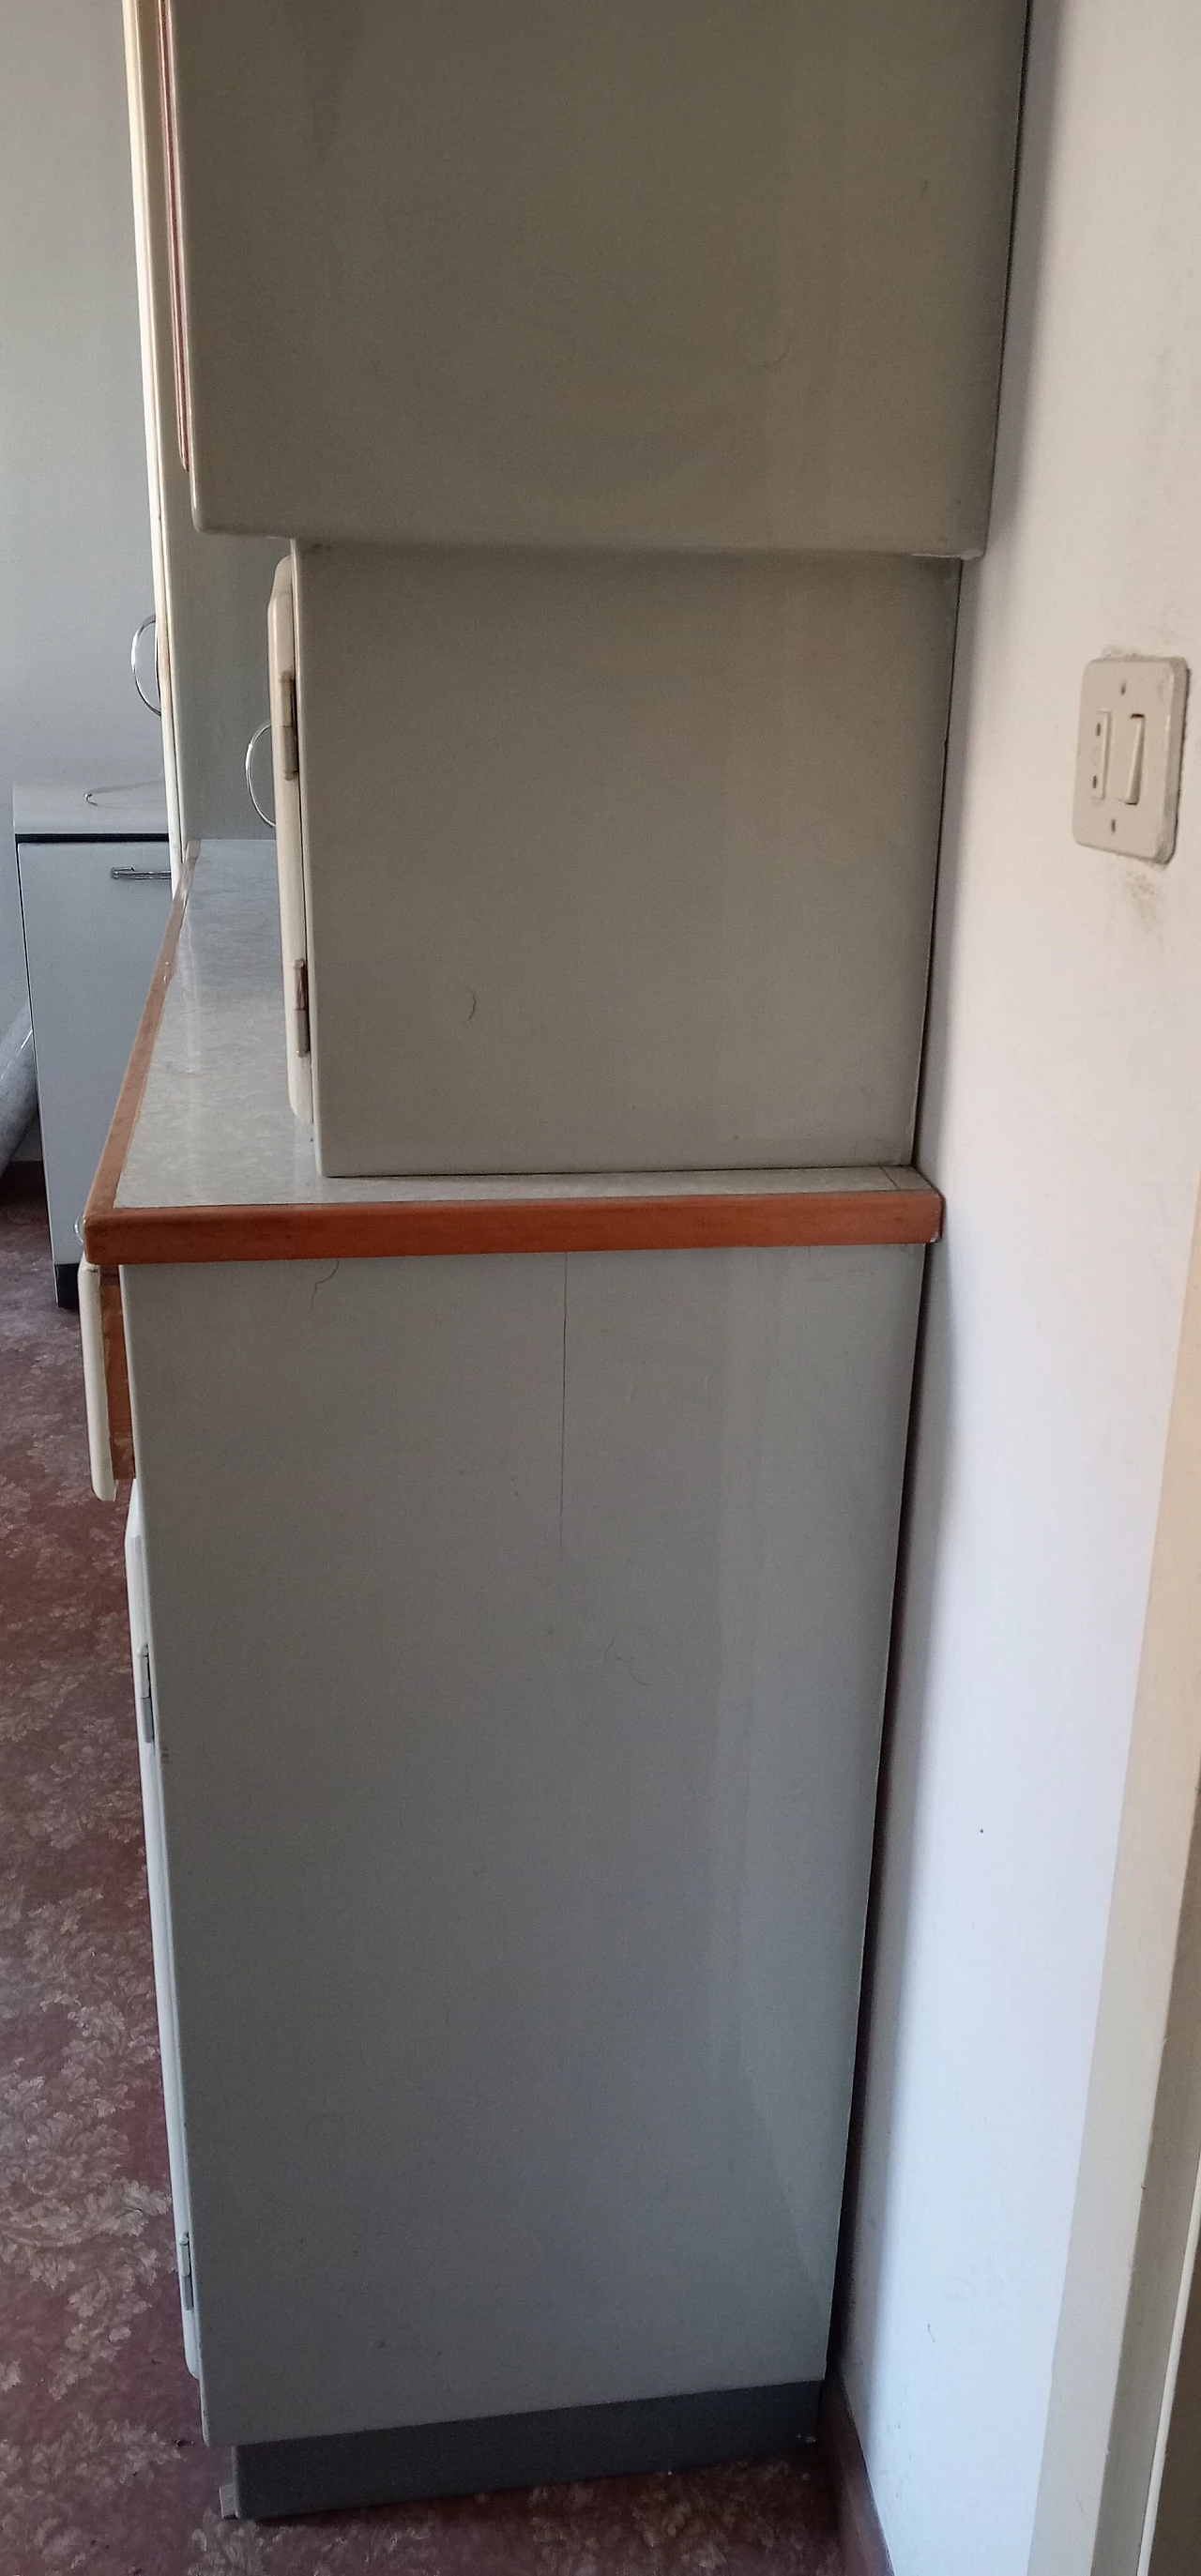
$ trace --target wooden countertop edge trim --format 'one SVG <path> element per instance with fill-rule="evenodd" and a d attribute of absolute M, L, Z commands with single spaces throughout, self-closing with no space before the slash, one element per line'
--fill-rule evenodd
<path fill-rule="evenodd" d="M 82 1219 L 82 1239 L 86 1257 L 103 1269 L 109 1258 L 98 1246 L 102 1232 L 115 1218 L 115 1199 L 142 1101 L 166 995 L 175 971 L 178 945 L 195 862 L 195 844 L 188 845 L 145 1005 Z"/>
<path fill-rule="evenodd" d="M 102 1201 L 97 1183 L 84 1221 L 88 1256 L 102 1266 L 538 1253 L 794 1246 L 927 1245 L 941 1233 L 943 1202 L 937 1190 L 926 1184 L 855 1191 L 736 1192 L 595 1199 L 322 1204 L 120 1208 Z"/>

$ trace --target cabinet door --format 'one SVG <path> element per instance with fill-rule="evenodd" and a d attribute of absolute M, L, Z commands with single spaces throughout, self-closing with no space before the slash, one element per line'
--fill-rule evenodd
<path fill-rule="evenodd" d="M 236 540 L 200 535 L 193 523 L 188 479 L 177 437 L 176 371 L 171 312 L 170 244 L 162 124 L 158 0 L 125 0 L 125 29 L 129 76 L 140 317 L 165 754 L 177 795 L 180 840 L 256 835 L 263 829 L 248 798 L 244 768 L 248 738 L 267 716 L 266 612 L 278 547 L 270 538 Z"/>
<path fill-rule="evenodd" d="M 170 2178 L 186 2360 L 195 2377 L 199 2369 L 195 2310 L 192 2292 L 189 2218 L 179 2071 L 179 2055 L 167 1895 L 161 1784 L 146 1600 L 140 1494 L 134 1483 L 126 1527 L 125 1554 L 153 1958 Z"/>
<path fill-rule="evenodd" d="M 18 857 L 53 1258 L 57 1265 L 78 1263 L 81 1245 L 76 1231 L 110 1122 L 165 928 L 172 893 L 166 841 L 20 844 Z"/>
<path fill-rule="evenodd" d="M 988 511 L 1025 10 L 1021 0 L 633 0 L 437 0 L 362 0 L 343 10 L 281 0 L 170 0 L 187 415 L 193 498 L 199 526 L 313 537 L 708 549 L 849 548 L 960 555 L 983 545 Z"/>

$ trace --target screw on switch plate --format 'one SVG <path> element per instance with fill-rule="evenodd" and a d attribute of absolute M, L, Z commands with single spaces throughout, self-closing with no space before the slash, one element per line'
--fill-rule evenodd
<path fill-rule="evenodd" d="M 1121 656 L 1113 654 L 1088 664 L 1082 686 L 1073 814 L 1073 836 L 1084 845 L 1163 864 L 1171 857 L 1175 842 L 1188 670 L 1183 659 Z"/>

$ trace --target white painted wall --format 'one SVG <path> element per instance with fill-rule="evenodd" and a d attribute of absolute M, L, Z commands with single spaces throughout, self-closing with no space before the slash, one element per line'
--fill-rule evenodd
<path fill-rule="evenodd" d="M 6 1026 L 24 994 L 24 968 L 10 823 L 13 778 L 139 779 L 162 771 L 161 729 L 137 701 L 127 663 L 132 629 L 153 606 L 120 0 L 0 0 L 0 1005 L 0 1026 Z"/>
<path fill-rule="evenodd" d="M 1035 0 L 992 547 L 967 582 L 957 671 L 921 1160 L 948 1194 L 948 1236 L 933 1265 L 892 1763 L 863 2154 L 844 2370 L 896 2576 L 1025 2576 L 1071 2216 L 1201 1147 L 1201 151 L 1201 14 L 1192 0 Z M 1069 831 L 1079 675 L 1105 647 L 1183 653 L 1195 668 L 1178 852 L 1165 873 L 1076 848 Z"/>

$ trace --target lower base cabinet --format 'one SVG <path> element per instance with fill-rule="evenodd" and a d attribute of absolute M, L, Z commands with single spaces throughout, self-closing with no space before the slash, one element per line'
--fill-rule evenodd
<path fill-rule="evenodd" d="M 899 1508 L 923 1250 L 917 1245 L 130 1266 L 122 1278 L 140 1493 L 130 1552 L 145 1590 L 154 1736 L 147 1830 L 162 1834 L 161 1902 L 152 1899 L 176 2198 L 207 2438 L 233 2444 L 241 2509 L 269 2512 L 774 2449 L 809 2428 L 825 2363 L 850 2097 Z"/>

